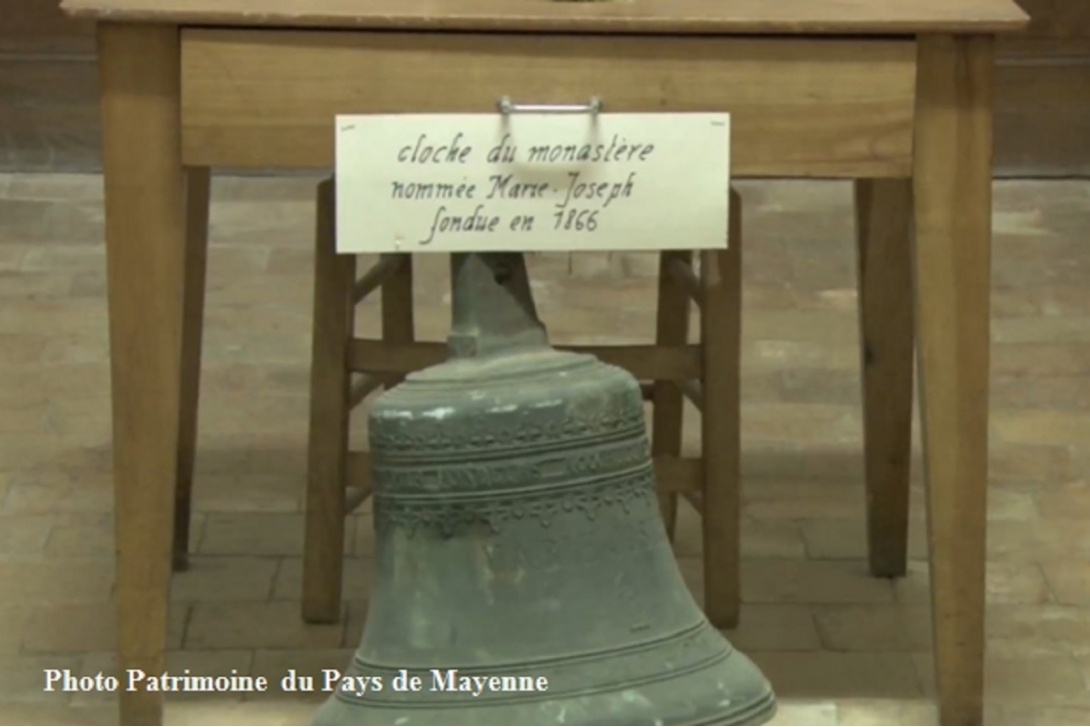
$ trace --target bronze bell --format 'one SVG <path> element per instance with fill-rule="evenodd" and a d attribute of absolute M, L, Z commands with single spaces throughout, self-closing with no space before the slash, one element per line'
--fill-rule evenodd
<path fill-rule="evenodd" d="M 448 362 L 420 371 L 376 400 L 369 423 L 373 469 L 376 574 L 362 641 L 344 681 L 318 712 L 316 725 L 608 725 L 763 724 L 775 713 L 775 696 L 761 672 L 708 623 L 682 580 L 659 513 L 639 385 L 629 373 L 590 356 L 553 350 L 535 310 L 523 257 L 518 253 L 452 255 L 453 319 Z"/>

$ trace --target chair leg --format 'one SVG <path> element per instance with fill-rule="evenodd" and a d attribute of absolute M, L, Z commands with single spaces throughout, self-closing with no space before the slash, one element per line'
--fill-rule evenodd
<path fill-rule="evenodd" d="M 197 433 L 206 272 L 210 194 L 210 169 L 206 167 L 188 168 L 185 174 L 186 244 L 182 338 L 181 387 L 175 487 L 175 502 L 172 564 L 175 571 L 185 571 L 188 567 L 188 553 L 190 534 L 192 491 Z"/>
<path fill-rule="evenodd" d="M 703 522 L 703 554 L 706 616 L 718 628 L 732 628 L 737 625 L 740 606 L 740 397 L 742 220 L 740 196 L 732 189 L 730 196 L 730 241 L 728 250 L 702 251 L 701 280 L 703 304 L 701 318 L 701 345 L 703 358 L 702 456 L 704 464 Z"/>
<path fill-rule="evenodd" d="M 413 262 L 411 254 L 402 254 L 403 262 L 381 286 L 382 336 L 385 343 L 402 344 L 412 343 L 415 339 L 415 331 L 413 297 Z M 386 388 L 392 388 L 403 380 L 405 376 L 392 376 L 387 379 Z"/>
<path fill-rule="evenodd" d="M 353 332 L 355 261 L 353 256 L 336 254 L 334 181 L 328 179 L 318 187 L 315 269 L 313 340 L 312 355 L 302 605 L 303 620 L 314 623 L 336 623 L 341 617 L 345 516 L 346 461 L 348 448 L 350 375 L 345 361 L 348 342 Z"/>
<path fill-rule="evenodd" d="M 907 557 L 913 380 L 914 322 L 910 234 L 912 197 L 910 180 L 858 180 L 855 187 L 857 230 L 861 365 L 863 380 L 865 478 L 870 568 L 874 576 L 899 577 L 906 573 Z"/>
<path fill-rule="evenodd" d="M 691 302 L 686 290 L 668 270 L 672 262 L 679 261 L 688 265 L 693 257 L 690 251 L 663 251 L 660 255 L 660 263 L 657 308 L 656 345 L 676 347 L 687 344 Z M 682 393 L 672 381 L 656 381 L 653 386 L 652 443 L 652 456 L 679 456 L 681 451 L 683 426 L 683 410 L 684 404 Z M 669 539 L 673 541 L 675 535 L 678 498 L 676 493 L 659 493 L 660 508 Z"/>

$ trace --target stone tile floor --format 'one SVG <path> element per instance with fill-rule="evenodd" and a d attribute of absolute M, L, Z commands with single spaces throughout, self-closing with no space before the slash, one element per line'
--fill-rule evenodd
<path fill-rule="evenodd" d="M 746 217 L 743 415 L 745 497 L 743 626 L 728 635 L 766 670 L 782 698 L 781 724 L 933 724 L 926 551 L 916 457 L 910 575 L 896 583 L 868 578 L 864 562 L 858 369 L 850 190 L 844 183 L 742 184 Z M 169 666 L 205 674 L 310 672 L 344 665 L 359 637 L 368 591 L 371 533 L 366 509 L 350 520 L 344 624 L 308 627 L 298 618 L 310 317 L 313 178 L 226 179 L 215 182 L 192 569 L 174 579 Z M 109 389 L 100 178 L 96 177 L 0 175 L 0 724 L 107 724 L 117 718 L 111 695 L 44 693 L 43 668 L 93 675 L 113 666 Z M 1090 182 L 1003 182 L 996 185 L 992 482 L 990 504 L 987 719 L 995 724 L 1088 724 L 1090 718 L 1090 496 L 1084 475 L 1090 451 Z M 555 341 L 649 340 L 653 323 L 654 255 L 539 255 L 532 260 L 536 296 Z M 310 719 L 314 698 L 276 694 L 248 700 L 182 696 L 168 700 L 167 720 L 177 724 L 300 724 Z M 448 325 L 446 261 L 427 257 L 420 262 L 418 334 L 440 340 Z M 686 575 L 698 574 L 699 537 L 693 513 L 685 511 L 677 549 Z M 375 332 L 376 312 L 365 306 L 359 327 Z"/>

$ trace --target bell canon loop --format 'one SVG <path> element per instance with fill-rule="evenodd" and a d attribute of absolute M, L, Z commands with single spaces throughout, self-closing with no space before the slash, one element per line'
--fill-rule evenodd
<path fill-rule="evenodd" d="M 590 356 L 554 351 L 536 314 L 523 257 L 519 252 L 452 255 L 453 323 L 447 362 L 412 375 L 376 400 L 369 418 L 374 488 L 375 576 L 361 645 L 339 686 L 316 715 L 316 725 L 619 725 L 762 724 L 776 711 L 772 688 L 756 666 L 709 624 L 682 580 L 660 516 L 638 382 L 627 372 Z"/>

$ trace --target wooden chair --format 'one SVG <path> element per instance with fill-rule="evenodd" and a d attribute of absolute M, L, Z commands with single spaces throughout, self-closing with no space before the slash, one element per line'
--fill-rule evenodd
<path fill-rule="evenodd" d="M 645 398 L 653 403 L 652 454 L 664 517 L 672 538 L 678 494 L 686 496 L 702 514 L 705 606 L 709 621 L 723 629 L 736 625 L 739 605 L 740 476 L 739 385 L 741 292 L 741 212 L 739 195 L 732 190 L 730 197 L 730 249 L 700 252 L 700 274 L 696 274 L 690 251 L 662 251 L 658 290 L 657 336 L 654 344 L 606 346 L 557 346 L 564 349 L 589 353 L 626 369 L 639 379 Z M 442 362 L 446 357 L 446 344 L 414 340 L 412 255 L 385 255 L 361 277 L 356 277 L 356 257 L 335 254 L 334 181 L 328 180 L 318 186 L 308 478 L 307 482 L 302 611 L 306 622 L 332 623 L 340 619 L 345 517 L 370 494 L 369 454 L 349 450 L 349 416 L 352 409 L 378 388 L 395 385 L 408 373 Z M 698 459 L 680 457 L 683 398 L 690 399 L 702 412 L 702 442 L 713 442 Z M 354 307 L 378 289 L 381 295 L 382 337 L 378 341 L 354 337 Z M 699 343 L 687 342 L 691 301 L 702 311 Z"/>

